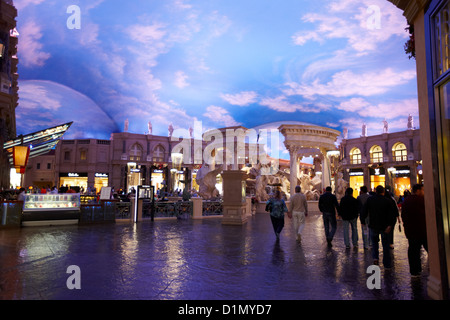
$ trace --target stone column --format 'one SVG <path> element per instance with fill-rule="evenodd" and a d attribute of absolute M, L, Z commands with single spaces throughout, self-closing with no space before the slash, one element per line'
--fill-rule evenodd
<path fill-rule="evenodd" d="M 297 166 L 297 156 L 298 152 L 300 149 L 300 147 L 295 145 L 289 145 L 288 148 L 290 155 L 290 194 L 292 197 L 295 193 L 295 187 L 297 184 L 298 167 Z"/>
<path fill-rule="evenodd" d="M 331 186 L 331 180 L 330 165 L 329 160 L 327 156 L 327 150 L 323 148 L 320 148 L 320 150 L 323 156 L 322 167 L 322 188 L 327 188 L 325 187 Z"/>

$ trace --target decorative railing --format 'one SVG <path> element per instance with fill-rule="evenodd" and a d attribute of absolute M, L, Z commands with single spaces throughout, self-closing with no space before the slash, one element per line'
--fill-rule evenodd
<path fill-rule="evenodd" d="M 221 215 L 223 214 L 223 210 L 222 201 L 203 201 L 202 208 L 202 215 L 205 216 L 210 216 Z"/>
<path fill-rule="evenodd" d="M 185 218 L 189 218 L 192 214 L 193 210 L 193 206 L 191 201 L 187 201 L 169 202 L 162 201 L 160 202 L 155 202 L 154 211 L 154 218 L 161 217 L 168 217 Z"/>

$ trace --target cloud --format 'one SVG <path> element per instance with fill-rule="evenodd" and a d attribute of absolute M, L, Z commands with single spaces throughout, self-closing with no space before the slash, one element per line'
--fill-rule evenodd
<path fill-rule="evenodd" d="M 189 84 L 187 81 L 188 77 L 183 71 L 177 71 L 175 74 L 175 78 L 174 82 L 175 86 L 179 87 L 180 88 L 184 88 L 190 85 Z"/>
<path fill-rule="evenodd" d="M 26 67 L 42 67 L 45 63 L 51 56 L 50 54 L 42 50 L 43 46 L 42 42 L 40 40 L 43 35 L 41 32 L 41 27 L 35 22 L 32 20 L 27 22 L 21 27 L 20 32 L 20 40 L 18 43 L 18 53 L 20 57 L 20 64 Z"/>
<path fill-rule="evenodd" d="M 342 71 L 334 74 L 331 80 L 324 85 L 316 78 L 311 84 L 301 84 L 294 82 L 287 83 L 288 89 L 284 89 L 283 92 L 288 95 L 300 95 L 309 98 L 319 95 L 330 95 L 336 97 L 345 97 L 354 95 L 367 96 L 371 96 L 385 93 L 394 87 L 404 84 L 416 78 L 416 70 L 396 71 L 390 68 L 359 74 L 349 70 Z"/>
<path fill-rule="evenodd" d="M 159 23 L 155 23 L 150 25 L 133 25 L 127 28 L 127 32 L 131 39 L 140 43 L 147 44 L 151 44 L 158 40 L 161 40 L 168 32 L 164 30 L 161 30 L 165 28 L 165 25 Z"/>
<path fill-rule="evenodd" d="M 215 123 L 220 124 L 226 127 L 231 126 L 237 126 L 241 124 L 235 120 L 234 119 L 225 108 L 212 105 L 208 107 L 207 107 L 206 111 L 203 115 L 208 118 L 214 122 Z"/>
<path fill-rule="evenodd" d="M 418 115 L 418 103 L 417 99 L 405 99 L 400 101 L 388 102 L 383 102 L 375 105 L 370 103 L 364 99 L 360 98 L 353 98 L 351 99 L 340 103 L 337 107 L 337 109 L 352 113 L 356 113 L 362 117 L 368 117 L 379 118 L 394 119 L 400 117 L 406 117 L 410 114 L 414 115 Z"/>
<path fill-rule="evenodd" d="M 280 112 L 285 112 L 292 113 L 297 111 L 313 113 L 319 113 L 329 107 L 323 104 L 310 105 L 306 104 L 290 103 L 285 96 L 279 96 L 275 98 L 266 98 L 262 99 L 259 103 L 261 105 L 266 106 L 273 110 Z"/>
<path fill-rule="evenodd" d="M 257 93 L 253 91 L 244 91 L 239 93 L 232 95 L 234 94 L 221 94 L 220 97 L 229 103 L 233 105 L 243 106 L 247 106 L 256 102 L 258 97 Z"/>
<path fill-rule="evenodd" d="M 37 5 L 45 1 L 46 0 L 14 0 L 14 6 L 18 9 L 16 10 L 21 11 L 26 7 L 30 5 Z"/>
<path fill-rule="evenodd" d="M 316 25 L 315 29 L 311 30 L 303 30 L 299 31 L 292 36 L 292 40 L 295 45 L 303 45 L 310 41 L 315 41 L 321 43 L 331 39 L 346 39 L 348 45 L 360 55 L 364 55 L 372 51 L 379 50 L 379 45 L 395 35 L 407 39 L 408 33 L 404 30 L 407 26 L 406 20 L 398 9 L 391 4 L 381 0 L 365 0 L 363 1 L 347 1 L 333 2 L 329 5 L 327 14 L 317 13 L 309 13 L 304 15 L 302 20 Z M 367 9 L 371 7 L 379 8 L 379 15 Z M 374 18 L 380 25 L 375 28 L 370 24 Z"/>

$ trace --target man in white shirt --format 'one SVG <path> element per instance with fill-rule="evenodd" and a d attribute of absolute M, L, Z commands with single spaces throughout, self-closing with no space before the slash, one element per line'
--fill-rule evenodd
<path fill-rule="evenodd" d="M 297 241 L 301 242 L 301 234 L 304 228 L 305 224 L 305 218 L 308 214 L 307 201 L 306 197 L 301 191 L 301 187 L 296 185 L 295 189 L 295 193 L 290 199 L 290 203 L 289 208 L 291 212 L 295 230 L 297 234 Z"/>

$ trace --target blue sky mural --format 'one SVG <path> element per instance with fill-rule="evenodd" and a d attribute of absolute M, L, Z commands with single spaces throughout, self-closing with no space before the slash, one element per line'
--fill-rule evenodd
<path fill-rule="evenodd" d="M 152 122 L 154 134 L 166 135 L 170 122 L 176 128 L 189 128 L 200 120 L 204 129 L 240 125 L 250 128 L 277 121 L 300 121 L 341 130 L 348 126 L 350 137 L 359 137 L 363 121 L 367 124 L 369 135 L 382 133 L 385 117 L 391 132 L 406 130 L 408 114 L 412 114 L 418 128 L 418 114 L 415 61 L 408 58 L 403 47 L 409 37 L 406 20 L 398 9 L 386 0 L 326 0 L 322 1 L 290 0 L 271 1 L 265 0 L 135 0 L 129 1 L 101 0 L 14 0 L 18 9 L 17 28 L 19 35 L 19 105 L 16 110 L 18 134 L 31 132 L 68 121 L 75 121 L 66 137 L 109 139 L 111 132 L 123 131 L 124 121 L 129 119 L 129 132 L 146 133 L 148 120 Z M 80 9 L 78 16 L 68 9 L 75 7 Z"/>

